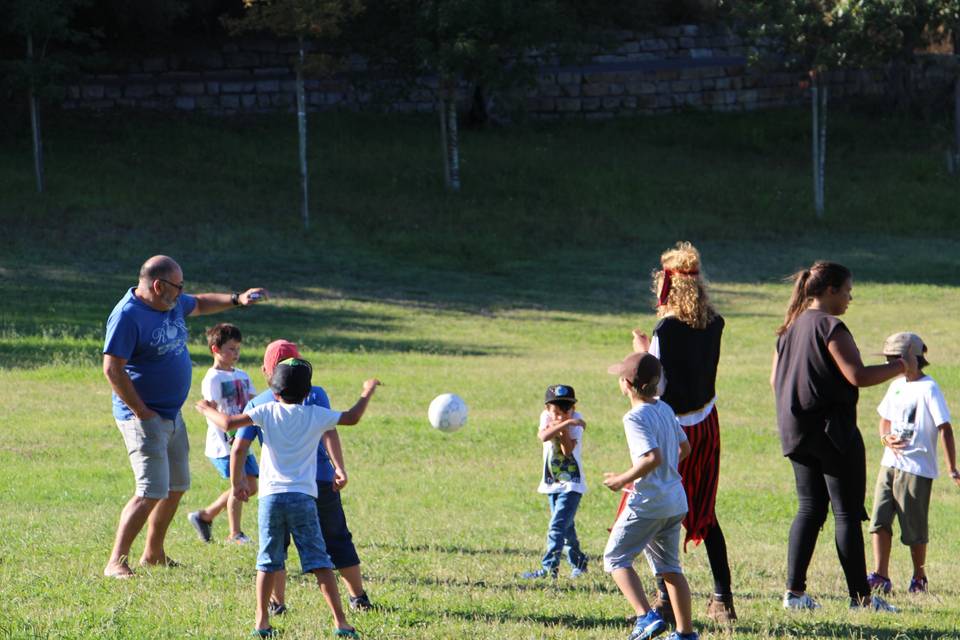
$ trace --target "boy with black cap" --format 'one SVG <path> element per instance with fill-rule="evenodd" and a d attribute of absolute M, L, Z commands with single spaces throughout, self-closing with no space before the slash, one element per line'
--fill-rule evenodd
<path fill-rule="evenodd" d="M 656 398 L 661 369 L 660 361 L 650 353 L 637 352 L 609 368 L 609 372 L 618 376 L 621 393 L 629 398 L 632 409 L 622 418 L 633 466 L 622 474 L 605 473 L 604 485 L 617 493 L 632 481 L 633 487 L 625 509 L 621 512 L 612 529 L 604 554 L 604 570 L 609 572 L 637 615 L 635 626 L 628 640 L 645 640 L 666 631 L 666 622 L 649 604 L 637 573 L 632 566 L 634 558 L 642 551 L 654 573 L 665 581 L 676 621 L 676 630 L 667 640 L 696 640 L 699 636 L 692 628 L 690 591 L 679 561 L 680 526 L 687 509 L 686 496 L 678 470 L 679 461 L 689 455 L 690 445 L 671 407 Z"/>
<path fill-rule="evenodd" d="M 551 517 L 547 537 L 546 549 L 539 569 L 521 574 L 524 579 L 557 578 L 561 553 L 567 548 L 567 558 L 572 567 L 571 578 L 577 578 L 587 571 L 587 556 L 581 551 L 574 520 L 582 495 L 586 491 L 581 458 L 583 433 L 586 425 L 581 415 L 575 411 L 576 399 L 573 387 L 566 385 L 550 385 L 545 392 L 545 407 L 540 416 L 538 438 L 543 444 L 542 478 L 537 492 L 548 495 Z"/>
<path fill-rule="evenodd" d="M 323 433 L 339 425 L 353 425 L 359 422 L 375 389 L 381 383 L 376 379 L 365 380 L 360 398 L 352 408 L 344 412 L 337 412 L 321 406 L 301 404 L 311 391 L 312 367 L 308 361 L 291 358 L 277 364 L 269 383 L 276 400 L 253 408 L 244 413 L 230 416 L 219 412 L 207 401 L 199 401 L 195 408 L 223 431 L 256 425 L 263 432 L 259 510 L 259 552 L 257 562 L 257 611 L 254 635 L 267 638 L 275 634 L 269 623 L 269 600 L 278 572 L 285 568 L 286 550 L 285 537 L 291 536 L 298 549 L 304 573 L 314 573 L 335 621 L 335 636 L 357 637 L 355 629 L 348 624 L 342 607 L 332 562 L 326 551 L 316 509 L 316 451 Z M 246 501 L 249 493 L 240 469 L 244 461 L 235 449 L 231 457 L 231 476 L 234 494 L 239 500 Z"/>
<path fill-rule="evenodd" d="M 928 513 L 932 482 L 938 475 L 936 454 L 938 435 L 942 433 L 944 453 L 950 476 L 960 487 L 960 473 L 957 469 L 954 438 L 948 409 L 943 395 L 936 381 L 921 370 L 929 364 L 924 355 L 928 348 L 915 333 L 901 332 L 889 336 L 885 341 L 882 352 L 889 362 L 911 354 L 917 358 L 918 369 L 892 381 L 878 408 L 880 441 L 885 447 L 875 488 L 874 504 L 870 527 L 876 570 L 868 575 L 868 583 L 872 590 L 887 593 L 892 590 L 889 567 L 894 516 L 899 520 L 902 542 L 910 547 L 913 564 L 913 575 L 909 587 L 910 594 L 927 592 L 928 581 L 925 571 L 925 562 L 928 539 Z"/>

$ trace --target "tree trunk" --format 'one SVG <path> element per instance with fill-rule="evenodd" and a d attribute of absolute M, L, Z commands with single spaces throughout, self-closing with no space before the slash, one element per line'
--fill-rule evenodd
<path fill-rule="evenodd" d="M 309 229 L 308 181 L 307 158 L 307 119 L 303 68 L 305 61 L 304 39 L 301 35 L 298 39 L 299 47 L 299 62 L 296 73 L 296 89 L 299 147 L 299 159 L 302 194 L 302 216 L 304 229 Z"/>
<path fill-rule="evenodd" d="M 34 164 L 37 192 L 42 194 L 44 190 L 44 176 L 43 155 L 39 106 L 34 86 L 34 79 L 32 75 L 29 81 L 28 93 L 29 109 L 31 120 L 33 150 L 34 154 Z M 27 56 L 32 68 L 34 56 L 32 35 L 27 35 Z"/>
<path fill-rule="evenodd" d="M 447 111 L 446 100 L 443 87 L 441 87 L 438 93 L 438 110 L 440 122 L 441 140 L 441 148 L 443 159 L 443 169 L 444 185 L 447 190 L 451 189 L 450 180 L 450 166 L 448 148 L 447 123 Z"/>
<path fill-rule="evenodd" d="M 955 81 L 954 94 L 954 130 L 953 167 L 955 173 L 960 173 L 960 74 L 959 72 Z M 956 37 L 960 40 L 960 34 Z"/>
<path fill-rule="evenodd" d="M 823 218 L 825 209 L 825 192 L 824 188 L 825 176 L 826 141 L 826 129 L 828 90 L 827 86 L 821 84 L 821 75 L 815 71 L 811 76 L 812 138 L 813 179 L 815 213 L 818 218 Z"/>
<path fill-rule="evenodd" d="M 451 84 L 450 94 L 447 100 L 447 145 L 449 161 L 449 189 L 453 192 L 459 192 L 461 188 L 459 166 L 459 142 L 457 117 L 458 117 L 455 87 Z"/>

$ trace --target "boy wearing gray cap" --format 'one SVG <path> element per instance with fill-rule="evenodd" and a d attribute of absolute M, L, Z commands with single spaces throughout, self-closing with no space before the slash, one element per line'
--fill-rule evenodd
<path fill-rule="evenodd" d="M 661 615 L 650 607 L 638 575 L 633 566 L 633 560 L 641 552 L 645 555 L 653 573 L 664 580 L 676 623 L 676 630 L 667 640 L 697 640 L 700 636 L 692 629 L 691 594 L 679 560 L 681 523 L 688 509 L 686 496 L 678 469 L 679 462 L 690 454 L 691 446 L 671 407 L 656 398 L 658 384 L 662 375 L 660 361 L 650 353 L 637 352 L 607 370 L 618 377 L 621 393 L 630 400 L 631 408 L 623 420 L 632 466 L 623 473 L 605 473 L 604 485 L 617 493 L 630 482 L 634 484 L 626 505 L 613 526 L 604 553 L 604 568 L 612 577 L 636 613 L 636 623 L 628 640 L 646 640 L 666 631 L 667 624 Z"/>
<path fill-rule="evenodd" d="M 936 382 L 921 370 L 929 364 L 924 356 L 928 348 L 915 333 L 901 332 L 889 336 L 884 343 L 882 354 L 890 361 L 911 354 L 917 357 L 918 370 L 896 379 L 890 385 L 878 408 L 880 416 L 879 432 L 884 451 L 876 484 L 873 513 L 870 526 L 876 570 L 867 576 L 871 589 L 889 593 L 893 587 L 889 576 L 889 560 L 892 542 L 892 526 L 895 515 L 899 521 L 902 543 L 910 547 L 914 573 L 909 586 L 909 593 L 925 593 L 928 582 L 924 566 L 928 539 L 928 513 L 932 482 L 938 475 L 936 455 L 938 434 L 942 433 L 945 459 L 951 479 L 960 487 L 960 474 L 956 466 L 955 446 L 949 412 L 943 395 Z"/>

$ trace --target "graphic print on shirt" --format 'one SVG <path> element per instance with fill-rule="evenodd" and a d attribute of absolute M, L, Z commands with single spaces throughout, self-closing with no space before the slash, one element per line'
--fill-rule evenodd
<path fill-rule="evenodd" d="M 892 432 L 902 441 L 913 445 L 917 429 L 916 419 L 917 409 L 917 403 L 915 400 L 913 403 L 902 408 L 901 415 L 898 419 L 892 422 Z"/>
<path fill-rule="evenodd" d="M 551 484 L 557 482 L 566 482 L 581 483 L 581 475 L 579 467 L 575 458 L 572 454 L 568 456 L 564 455 L 561 448 L 559 438 L 552 440 L 552 451 L 548 461 L 544 469 L 544 480 L 546 484 Z"/>
<path fill-rule="evenodd" d="M 164 355 L 171 352 L 175 355 L 182 353 L 186 346 L 188 334 L 187 327 L 184 319 L 181 317 L 173 320 L 169 318 L 165 318 L 161 326 L 158 327 L 152 332 L 150 346 L 157 348 L 158 355 Z"/>

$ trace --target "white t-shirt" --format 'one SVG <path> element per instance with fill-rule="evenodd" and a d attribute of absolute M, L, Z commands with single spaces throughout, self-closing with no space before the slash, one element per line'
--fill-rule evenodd
<path fill-rule="evenodd" d="M 548 494 L 572 492 L 586 493 L 587 488 L 584 476 L 581 455 L 584 428 L 580 426 L 574 426 L 569 429 L 569 435 L 576 442 L 571 456 L 564 456 L 562 452 L 558 438 L 554 438 L 543 443 L 543 453 L 542 476 L 538 489 L 539 493 Z M 549 425 L 550 415 L 545 409 L 540 415 L 539 430 L 543 430 Z M 572 418 L 580 420 L 584 419 L 579 412 L 574 412 Z"/>
<path fill-rule="evenodd" d="M 882 466 L 896 468 L 920 476 L 933 479 L 938 478 L 937 445 L 940 425 L 950 421 L 950 415 L 943 395 L 936 382 L 925 375 L 919 379 L 911 382 L 902 377 L 892 382 L 878 408 L 881 417 L 891 422 L 891 432 L 901 438 L 910 442 L 909 446 L 900 451 L 900 456 L 886 446 L 881 462 Z"/>
<path fill-rule="evenodd" d="M 342 413 L 316 405 L 292 405 L 279 402 L 269 402 L 251 409 L 245 413 L 263 432 L 260 468 L 260 495 L 298 492 L 317 498 L 316 474 L 317 466 L 317 449 L 324 432 L 335 428 Z"/>
<path fill-rule="evenodd" d="M 686 496 L 678 469 L 680 444 L 687 440 L 674 412 L 666 402 L 658 401 L 654 403 L 643 403 L 624 415 L 623 422 L 632 464 L 636 463 L 640 457 L 654 449 L 659 449 L 662 460 L 661 464 L 647 475 L 637 479 L 628 501 L 629 506 L 640 513 L 643 518 L 657 519 L 673 517 L 687 512 Z"/>
<path fill-rule="evenodd" d="M 248 375 L 240 369 L 229 371 L 222 370 L 211 367 L 203 378 L 201 389 L 203 399 L 215 401 L 219 411 L 228 415 L 240 414 L 250 399 L 257 394 Z M 205 455 L 214 458 L 226 457 L 230 455 L 232 439 L 209 420 L 206 438 Z"/>

